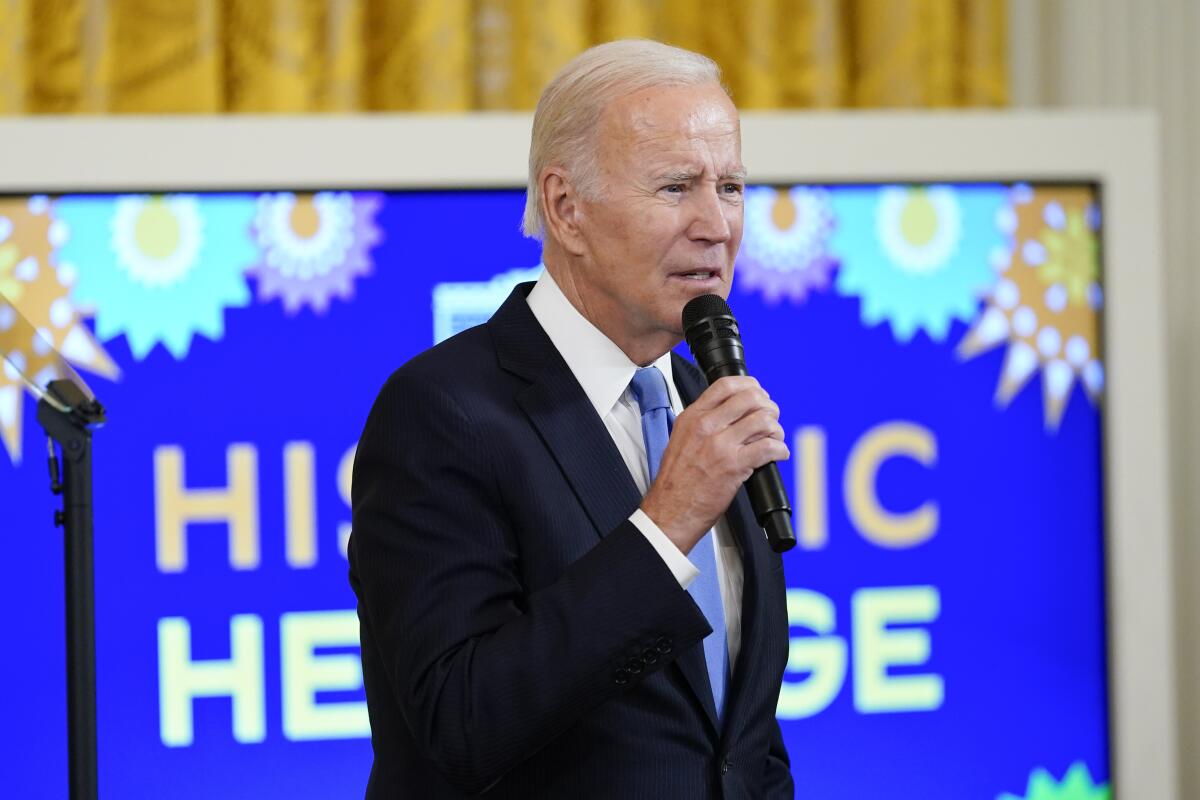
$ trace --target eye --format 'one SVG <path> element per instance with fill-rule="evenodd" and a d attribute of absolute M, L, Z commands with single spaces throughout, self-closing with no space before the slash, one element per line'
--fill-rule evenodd
<path fill-rule="evenodd" d="M 685 186 L 679 182 L 674 184 L 670 184 L 662 187 L 661 191 L 665 191 L 669 193 L 681 193 L 685 190 Z"/>
<path fill-rule="evenodd" d="M 723 184 L 722 191 L 728 194 L 741 194 L 743 191 L 743 186 L 739 183 L 731 182 Z"/>

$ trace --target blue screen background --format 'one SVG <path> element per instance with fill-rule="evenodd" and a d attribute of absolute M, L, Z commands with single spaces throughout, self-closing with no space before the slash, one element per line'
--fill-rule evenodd
<path fill-rule="evenodd" d="M 780 467 L 801 521 L 802 481 L 814 481 L 813 464 L 799 459 L 801 432 L 821 441 L 826 530 L 785 555 L 786 578 L 800 608 L 829 603 L 834 630 L 818 632 L 806 612 L 792 613 L 793 658 L 784 685 L 810 690 L 808 710 L 780 709 L 799 796 L 825 799 L 1034 797 L 1039 780 L 1109 782 L 1101 409 L 1078 371 L 1056 412 L 1043 360 L 1008 397 L 1000 390 L 1016 339 L 967 355 L 963 344 L 1002 296 L 1003 262 L 1036 262 L 1012 209 L 1044 203 L 1043 273 L 1059 252 L 1053 234 L 1078 233 L 1068 199 L 1086 197 L 1087 235 L 1099 235 L 1093 189 L 1080 186 L 1054 210 L 1056 187 L 982 185 L 949 187 L 798 187 L 789 207 L 784 190 L 756 187 L 747 199 L 746 240 L 730 303 L 740 321 L 750 370 L 774 396 L 793 447 L 793 461 Z M 84 373 L 111 418 L 95 437 L 97 680 L 102 797 L 361 797 L 372 757 L 365 736 L 295 741 L 284 732 L 280 618 L 287 613 L 354 609 L 338 532 L 351 518 L 337 474 L 387 374 L 475 312 L 471 292 L 503 299 L 505 274 L 538 266 L 539 245 L 518 233 L 523 191 L 439 191 L 338 195 L 322 224 L 355 206 L 365 267 L 350 269 L 349 289 L 270 290 L 264 244 L 270 216 L 259 195 L 195 196 L 203 224 L 189 270 L 225 275 L 175 291 L 170 283 L 137 293 L 137 268 L 121 261 L 118 196 L 55 197 L 48 213 L 63 222 L 48 258 L 73 287 L 69 296 L 121 373 L 116 380 Z M 18 447 L 0 448 L 0 518 L 9 556 L 0 566 L 0 606 L 7 611 L 3 704 L 7 797 L 67 796 L 61 533 L 53 527 L 42 434 L 26 399 Z M 189 622 L 192 660 L 230 658 L 230 619 L 239 614 L 261 619 L 264 738 L 247 744 L 234 740 L 229 698 L 195 699 L 192 743 L 168 747 L 160 733 L 158 629 L 165 617 Z M 187 488 L 226 486 L 228 448 L 242 442 L 255 451 L 260 562 L 251 570 L 231 567 L 227 523 L 201 522 L 187 526 L 187 569 L 163 572 L 156 560 L 156 450 L 179 447 Z M 928 655 L 886 668 L 892 678 L 936 676 L 942 697 L 893 710 L 872 710 L 854 681 L 856 594 L 915 588 L 938 607 L 918 621 L 893 620 L 887 630 L 925 637 Z M 847 465 L 863 437 L 888 425 L 919 431 L 937 450 L 928 463 L 898 452 L 880 462 L 872 485 L 879 506 L 898 516 L 936 504 L 936 529 L 911 546 L 883 546 L 864 531 L 845 494 Z M 286 561 L 285 447 L 305 442 L 313 456 L 311 491 L 317 547 L 315 563 L 298 569 Z M 845 665 L 815 669 L 804 648 L 825 643 Z M 318 692 L 316 703 L 361 703 L 362 690 Z M 1068 264 L 1059 283 L 1072 298 L 1087 296 L 1087 286 L 1075 291 Z M 801 235 L 818 202 L 824 223 Z M 358 654 L 352 645 L 321 649 L 317 655 Z M 832 687 L 813 701 L 818 672 Z M 884 231 L 895 210 L 899 234 Z"/>

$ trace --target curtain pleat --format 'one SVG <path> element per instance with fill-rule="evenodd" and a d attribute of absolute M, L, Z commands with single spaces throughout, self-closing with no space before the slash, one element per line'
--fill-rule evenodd
<path fill-rule="evenodd" d="M 373 110 L 464 111 L 474 107 L 473 4 L 468 0 L 442 0 L 438 3 L 419 0 L 371 0 L 368 7 L 366 27 L 362 35 L 367 55 L 367 108 Z"/>
<path fill-rule="evenodd" d="M 225 57 L 224 89 L 228 111 L 283 112 L 350 111 L 360 107 L 363 65 L 364 0 L 264 0 L 260 2 L 225 2 L 222 28 Z"/>
<path fill-rule="evenodd" d="M 959 83 L 958 103 L 969 106 L 1003 106 L 1009 104 L 1008 54 L 1008 22 L 1007 3 L 963 2 L 962 31 L 959 40 L 962 63 L 957 72 Z"/>
<path fill-rule="evenodd" d="M 20 51 L 23 61 L 0 65 L 0 86 L 4 95 L 17 99 L 21 111 L 32 113 L 55 113 L 102 112 L 108 108 L 108 86 L 112 52 L 109 43 L 110 18 L 107 5 L 99 0 L 10 0 L 9 7 L 25 6 L 23 15 L 0 22 L 0 34 L 6 41 L 23 40 L 24 44 Z M 15 27 L 22 24 L 26 27 L 21 32 Z"/>
<path fill-rule="evenodd" d="M 11 114 L 27 111 L 26 88 L 28 84 L 29 56 L 29 44 L 27 39 L 29 6 L 27 0 L 0 0 L 0 76 L 7 76 L 8 80 L 0 81 L 0 113 Z"/>
<path fill-rule="evenodd" d="M 511 47 L 513 58 L 513 84 L 510 91 L 510 108 L 531 109 L 536 105 L 541 90 L 560 68 L 591 44 L 588 7 L 584 0 L 515 0 L 511 5 L 515 22 L 512 28 L 514 37 Z"/>
<path fill-rule="evenodd" d="M 644 0 L 31 0 L 0 0 L 0 113 L 334 112 L 367 110 L 452 112 L 479 109 L 531 109 L 548 79 L 577 53 L 596 43 L 624 37 L 652 38 L 707 54 L 718 62 L 739 106 L 748 109 L 792 108 L 997 106 L 1008 102 L 1006 1 L 1000 0 Z"/>
<path fill-rule="evenodd" d="M 777 6 L 787 5 L 774 0 L 714 0 L 702 20 L 705 32 L 702 50 L 721 65 L 724 77 L 738 106 L 745 109 L 777 108 L 785 79 L 780 70 L 780 40 L 775 25 L 788 15 L 781 13 Z"/>
<path fill-rule="evenodd" d="M 224 53 L 219 0 L 111 0 L 107 5 L 109 17 L 107 53 L 110 64 L 106 110 L 116 112 L 218 112 L 226 109 L 223 77 Z"/>
<path fill-rule="evenodd" d="M 661 19 L 664 5 L 662 0 L 610 0 L 610 2 L 594 3 L 591 27 L 596 41 L 608 41 L 624 38 L 657 38 L 661 33 Z"/>
<path fill-rule="evenodd" d="M 850 90 L 849 54 L 850 50 L 849 28 L 843 0 L 812 0 L 806 7 L 806 13 L 786 14 L 780 21 L 781 29 L 780 73 L 783 85 L 779 106 L 787 108 L 832 108 L 848 105 Z"/>

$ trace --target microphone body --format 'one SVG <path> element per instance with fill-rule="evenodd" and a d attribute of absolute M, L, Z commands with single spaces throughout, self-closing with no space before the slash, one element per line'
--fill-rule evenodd
<path fill-rule="evenodd" d="M 726 302 L 717 295 L 703 295 L 692 300 L 685 306 L 682 317 L 685 336 L 697 364 L 710 384 L 723 377 L 748 375 L 738 325 Z M 791 522 L 791 507 L 776 463 L 772 462 L 755 469 L 745 485 L 756 519 L 765 532 L 770 545 L 775 552 L 782 553 L 794 547 L 796 542 Z"/>

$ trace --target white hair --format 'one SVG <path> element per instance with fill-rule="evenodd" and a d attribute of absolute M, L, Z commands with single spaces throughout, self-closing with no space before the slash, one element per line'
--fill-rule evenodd
<path fill-rule="evenodd" d="M 541 172 L 548 166 L 557 165 L 566 169 L 574 186 L 584 196 L 595 200 L 599 195 L 599 165 L 595 133 L 605 108 L 621 96 L 654 86 L 721 84 L 720 70 L 714 61 L 700 54 L 647 39 L 624 39 L 598 45 L 586 50 L 561 69 L 542 92 L 534 114 L 530 149 L 527 194 L 522 227 L 524 235 L 541 240 L 544 236 L 544 215 L 540 185 Z"/>

